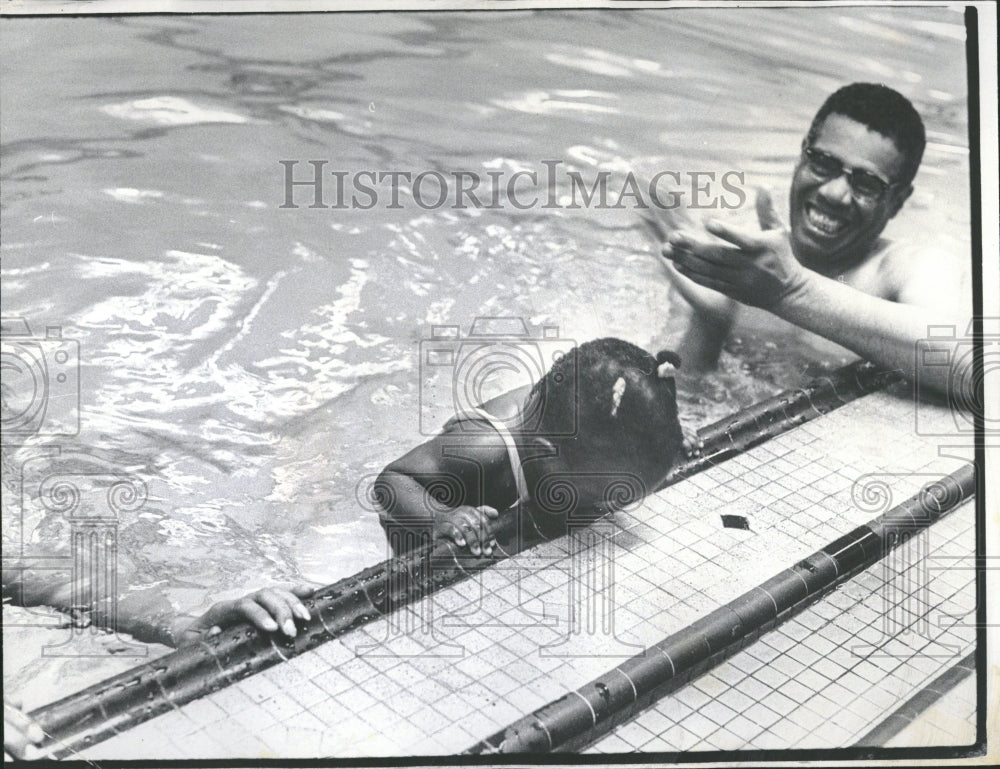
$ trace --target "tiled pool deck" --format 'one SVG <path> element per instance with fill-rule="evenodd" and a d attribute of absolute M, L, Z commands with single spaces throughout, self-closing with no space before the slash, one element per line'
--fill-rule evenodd
<path fill-rule="evenodd" d="M 919 537 L 708 672 L 594 744 L 589 752 L 616 753 L 631 751 L 679 752 L 693 750 L 813 749 L 851 746 L 944 670 L 960 662 L 974 647 L 974 503 L 967 503 Z M 941 713 L 951 714 L 930 732 L 909 735 L 915 741 L 907 743 L 901 733 L 883 745 L 968 745 L 975 741 L 975 700 L 974 696 L 953 702 L 943 697 L 933 705 Z"/>
<path fill-rule="evenodd" d="M 575 689 L 905 499 L 929 481 L 955 470 L 962 461 L 939 456 L 936 441 L 914 434 L 913 403 L 904 390 L 865 397 L 646 499 L 643 504 L 568 538 L 544 544 L 289 661 L 153 719 L 75 756 L 88 759 L 315 757 L 435 755 L 459 753 L 532 710 Z M 931 570 L 926 558 L 906 557 L 902 552 L 863 574 L 591 747 L 600 752 L 848 745 L 971 648 L 972 628 L 930 623 L 931 644 L 959 647 L 954 657 L 926 656 L 920 645 L 899 636 L 868 657 L 858 655 L 856 645 L 882 643 L 882 615 L 920 617 L 922 608 L 962 615 L 974 601 L 971 569 Z M 965 560 L 973 553 L 972 506 L 967 504 L 904 547 Z M 720 513 L 746 516 L 750 530 L 724 528 Z M 936 414 L 945 432 L 951 415 Z"/>
<path fill-rule="evenodd" d="M 940 699 L 918 715 L 908 726 L 886 742 L 885 747 L 926 747 L 944 745 L 969 744 L 975 741 L 976 735 L 977 707 L 977 690 L 975 676 L 966 678 L 947 692 Z"/>

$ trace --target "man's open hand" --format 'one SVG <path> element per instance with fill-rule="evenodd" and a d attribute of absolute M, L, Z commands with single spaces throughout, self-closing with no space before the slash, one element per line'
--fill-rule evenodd
<path fill-rule="evenodd" d="M 701 240 L 686 232 L 673 232 L 668 239 L 668 246 L 663 249 L 664 256 L 672 260 L 680 274 L 701 285 L 719 292 L 740 302 L 771 310 L 788 296 L 800 290 L 807 280 L 808 274 L 792 253 L 787 230 L 776 228 L 779 223 L 766 193 L 759 193 L 757 208 L 763 230 L 755 233 L 714 220 L 707 222 L 705 227 L 708 232 L 725 242 Z"/>

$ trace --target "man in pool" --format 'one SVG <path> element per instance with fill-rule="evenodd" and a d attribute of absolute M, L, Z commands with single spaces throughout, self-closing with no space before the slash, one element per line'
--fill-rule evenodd
<path fill-rule="evenodd" d="M 916 343 L 928 336 L 928 326 L 953 326 L 959 337 L 967 328 L 971 305 L 965 263 L 937 250 L 886 240 L 881 232 L 910 196 L 925 144 L 924 125 L 909 100 L 884 85 L 853 83 L 834 92 L 819 109 L 802 144 L 790 189 L 790 229 L 782 228 L 768 195 L 761 192 L 756 203 L 761 232 L 752 232 L 713 220 L 705 224 L 710 240 L 692 230 L 660 228 L 669 276 L 695 312 L 679 352 L 690 370 L 713 369 L 723 343 L 747 305 L 761 309 L 805 331 L 820 336 L 882 366 L 915 377 Z M 941 393 L 948 393 L 949 382 L 972 380 L 944 365 L 920 369 L 920 382 Z M 958 341 L 934 341 L 935 348 L 955 362 L 954 348 Z"/>
<path fill-rule="evenodd" d="M 582 522 L 634 501 L 659 486 L 687 444 L 678 421 L 674 370 L 680 361 L 674 353 L 662 350 L 656 357 L 620 339 L 601 339 L 583 344 L 562 357 L 530 390 L 522 388 L 489 401 L 483 407 L 449 420 L 441 433 L 388 465 L 376 481 L 375 495 L 384 512 L 381 518 L 394 551 L 408 551 L 430 540 L 446 538 L 478 555 L 492 553 L 498 512 L 522 501 L 525 519 L 549 537 L 565 531 L 569 515 Z"/>

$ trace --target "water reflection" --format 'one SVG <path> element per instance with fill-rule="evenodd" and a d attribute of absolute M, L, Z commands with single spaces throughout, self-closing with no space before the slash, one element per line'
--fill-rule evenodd
<path fill-rule="evenodd" d="M 81 430 L 68 465 L 89 454 L 143 475 L 152 490 L 144 515 L 122 522 L 120 545 L 131 590 L 164 590 L 175 608 L 199 612 L 211 600 L 269 582 L 306 578 L 328 583 L 388 555 L 375 517 L 358 511 L 354 485 L 420 440 L 418 344 L 433 323 L 469 323 L 479 315 L 514 315 L 579 340 L 615 334 L 654 349 L 668 345 L 683 323 L 650 244 L 630 210 L 421 210 L 413 205 L 367 210 L 279 209 L 285 192 L 280 160 L 327 159 L 336 170 L 468 170 L 531 167 L 556 158 L 573 170 L 738 169 L 783 197 L 802 133 L 824 94 L 848 80 L 882 78 L 906 88 L 927 120 L 932 138 L 914 197 L 892 231 L 927 238 L 945 229 L 961 241 L 967 225 L 963 45 L 956 36 L 961 17 L 941 9 L 802 10 L 718 10 L 618 13 L 405 14 L 95 19 L 28 19 L 6 22 L 3 144 L 4 312 L 63 327 L 81 343 Z M 807 352 L 774 348 L 748 337 L 730 342 L 720 371 L 680 395 L 685 421 L 702 424 L 817 373 Z M 5 494 L 4 518 L 16 516 L 16 495 Z M 18 468 L 22 453 L 3 449 L 7 467 Z"/>

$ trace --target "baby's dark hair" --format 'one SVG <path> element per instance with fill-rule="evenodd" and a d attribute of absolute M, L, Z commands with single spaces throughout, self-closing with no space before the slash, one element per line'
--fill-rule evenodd
<path fill-rule="evenodd" d="M 671 463 L 679 453 L 682 439 L 677 418 L 676 385 L 672 375 L 660 376 L 658 370 L 667 362 L 667 368 L 679 368 L 681 359 L 672 351 L 662 351 L 655 356 L 633 344 L 616 338 L 603 338 L 577 346 L 554 364 L 544 378 L 534 385 L 533 394 L 541 397 L 543 410 L 539 422 L 540 432 L 568 434 L 567 426 L 572 425 L 577 438 L 597 447 L 603 446 L 618 466 L 632 468 L 643 476 L 656 474 Z"/>

